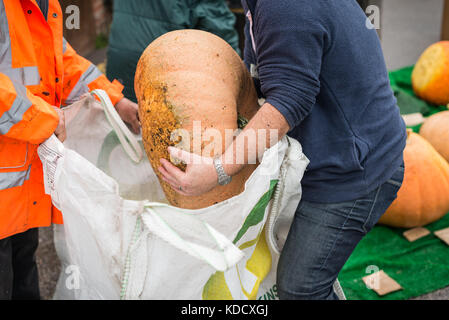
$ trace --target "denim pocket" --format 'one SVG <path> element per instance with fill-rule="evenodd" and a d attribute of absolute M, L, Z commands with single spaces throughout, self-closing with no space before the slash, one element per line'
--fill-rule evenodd
<path fill-rule="evenodd" d="M 363 225 L 362 226 L 362 230 L 364 234 L 368 233 L 377 222 L 380 218 L 381 214 L 377 220 L 376 218 L 377 212 L 376 208 L 382 186 L 378 188 L 377 188 L 374 193 L 374 197 L 372 201 L 370 209 L 366 219 Z"/>
<path fill-rule="evenodd" d="M 369 232 L 374 226 L 389 207 L 397 197 L 397 194 L 401 188 L 404 176 L 404 167 L 402 164 L 395 172 L 392 177 L 383 184 L 376 190 L 372 207 L 365 223 L 363 227 L 364 232 Z"/>
<path fill-rule="evenodd" d="M 401 165 L 395 172 L 392 177 L 388 180 L 387 179 L 387 183 L 394 185 L 400 188 L 402 185 L 404 177 L 404 174 L 405 170 L 403 165 Z"/>

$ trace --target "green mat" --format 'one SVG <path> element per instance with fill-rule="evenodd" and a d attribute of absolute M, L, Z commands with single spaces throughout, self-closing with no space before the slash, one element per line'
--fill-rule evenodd
<path fill-rule="evenodd" d="M 449 247 L 432 234 L 411 243 L 406 240 L 402 235 L 405 229 L 390 228 L 378 225 L 360 242 L 340 273 L 339 280 L 348 299 L 367 300 L 396 300 L 413 298 L 449 286 Z M 446 106 L 437 106 L 429 104 L 419 99 L 414 95 L 411 84 L 411 75 L 413 66 L 390 72 L 391 85 L 397 99 L 402 114 L 420 112 L 427 116 L 447 109 Z M 362 278 L 372 273 L 370 266 L 383 270 L 401 285 L 403 290 L 391 293 L 381 297 L 371 290 L 367 288 Z M 436 222 L 426 226 L 431 232 L 449 227 L 449 214 Z M 420 126 L 414 126 L 413 130 L 418 131 Z"/>
<path fill-rule="evenodd" d="M 407 241 L 402 235 L 405 229 L 399 229 L 382 226 L 376 226 L 359 244 L 345 265 L 339 276 L 339 280 L 348 299 L 367 300 L 378 300 L 383 299 L 392 300 L 412 298 L 449 286 L 449 246 L 432 234 L 412 242 Z M 402 286 L 403 290 L 391 293 L 380 298 L 374 291 L 367 288 L 362 278 L 372 273 L 370 266 L 374 266 L 384 271 Z M 432 232 L 449 227 L 449 214 L 436 222 L 425 227 Z"/>
<path fill-rule="evenodd" d="M 390 72 L 389 75 L 391 87 L 397 99 L 397 103 L 400 109 L 401 114 L 422 113 L 426 117 L 441 111 L 447 110 L 447 106 L 439 106 L 430 104 L 416 97 L 413 91 L 411 81 L 411 76 L 414 66 L 411 66 Z M 420 125 L 411 127 L 415 132 L 419 132 Z"/>

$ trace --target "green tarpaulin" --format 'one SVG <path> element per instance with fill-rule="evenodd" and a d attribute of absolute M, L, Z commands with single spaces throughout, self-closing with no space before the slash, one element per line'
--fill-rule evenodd
<path fill-rule="evenodd" d="M 432 232 L 449 227 L 449 214 L 434 223 L 425 227 L 432 233 L 413 242 L 406 240 L 402 234 L 405 230 L 381 226 L 377 226 L 360 242 L 340 273 L 339 280 L 348 299 L 361 299 L 365 300 L 382 299 L 407 299 L 419 296 L 449 286 L 449 246 L 436 237 Z M 402 286 L 403 290 L 391 293 L 380 298 L 374 291 L 367 288 L 362 278 L 372 273 L 377 268 L 385 272 Z"/>
<path fill-rule="evenodd" d="M 449 214 L 436 222 L 426 226 L 432 233 L 414 242 L 407 241 L 402 234 L 406 229 L 392 228 L 378 225 L 360 242 L 340 273 L 339 279 L 348 299 L 361 299 L 365 300 L 382 299 L 394 300 L 399 299 L 407 299 L 419 296 L 449 286 L 449 246 L 436 237 L 432 232 L 449 227 Z M 413 93 L 411 82 L 411 74 L 414 67 L 408 67 L 400 70 L 390 72 L 390 79 L 392 88 L 398 100 L 398 104 L 402 114 L 421 112 L 425 117 L 448 108 L 444 106 L 430 105 L 419 99 Z M 376 270 L 383 270 L 401 285 L 403 290 L 388 294 L 382 297 L 378 296 L 374 291 L 367 288 L 362 278 Z M 419 126 L 412 128 L 417 131 Z"/>
<path fill-rule="evenodd" d="M 424 117 L 426 117 L 438 112 L 442 111 L 447 110 L 447 106 L 439 106 L 430 104 L 416 97 L 413 91 L 411 81 L 411 76 L 414 66 L 410 66 L 405 68 L 389 72 L 391 87 L 397 99 L 397 103 L 400 109 L 401 114 L 422 113 Z M 420 126 L 410 127 L 416 132 L 418 131 Z"/>

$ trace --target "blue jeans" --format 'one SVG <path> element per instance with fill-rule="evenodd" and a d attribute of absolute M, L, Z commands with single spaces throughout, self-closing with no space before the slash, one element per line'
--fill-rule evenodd
<path fill-rule="evenodd" d="M 336 280 L 340 271 L 359 242 L 374 226 L 390 205 L 394 201 L 402 183 L 404 174 L 404 167 L 401 165 L 391 178 L 386 182 L 366 196 L 357 200 L 330 204 L 301 201 L 298 207 L 278 264 L 277 277 L 277 283 L 280 299 L 289 300 L 307 299 L 328 300 L 339 299 L 333 290 L 333 284 Z"/>

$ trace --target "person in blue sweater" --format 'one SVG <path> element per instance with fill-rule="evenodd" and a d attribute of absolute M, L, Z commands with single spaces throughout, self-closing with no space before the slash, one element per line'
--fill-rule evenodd
<path fill-rule="evenodd" d="M 310 162 L 302 181 L 303 197 L 298 207 L 278 265 L 278 291 L 281 299 L 338 299 L 332 287 L 341 269 L 361 239 L 370 231 L 394 200 L 401 186 L 404 174 L 403 153 L 406 141 L 406 129 L 392 92 L 379 39 L 375 29 L 367 27 L 365 15 L 355 0 L 241 0 L 247 18 L 244 60 L 253 77 L 260 96 L 267 100 L 244 130 L 278 129 L 280 139 L 286 134 L 298 140 Z M 246 152 L 246 163 L 251 163 L 262 151 L 255 143 L 244 150 L 235 150 L 245 135 L 239 135 L 217 162 L 190 163 L 184 172 L 162 159 L 160 172 L 176 191 L 186 195 L 198 195 L 230 180 L 245 164 L 224 162 L 233 151 Z M 184 160 L 191 160 L 192 154 L 169 147 L 170 154 Z M 270 146 L 278 141 L 267 141 Z"/>

